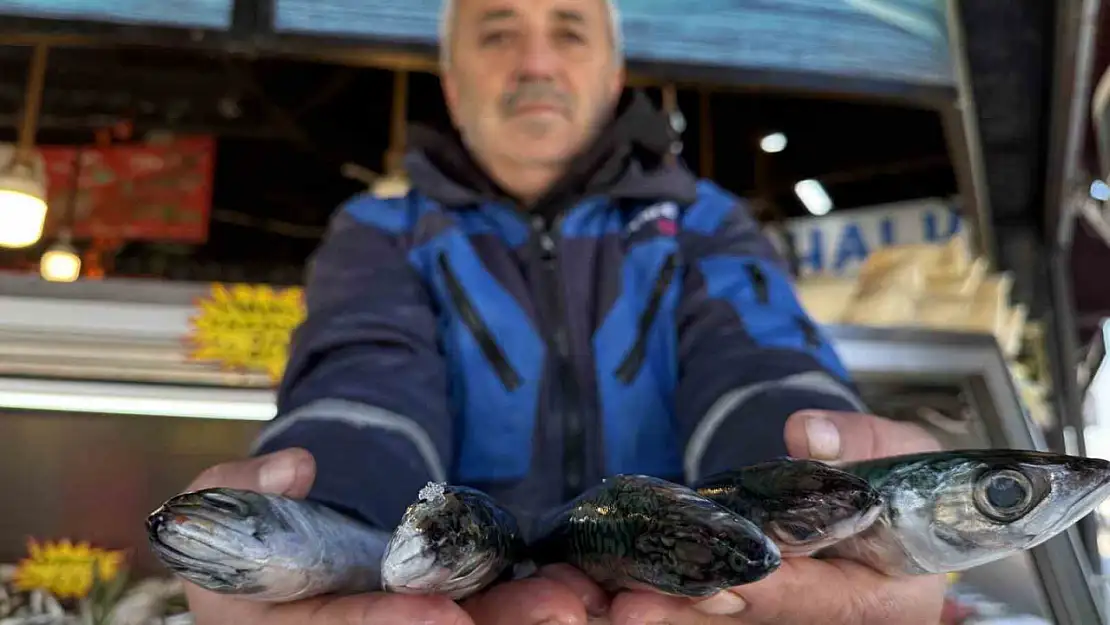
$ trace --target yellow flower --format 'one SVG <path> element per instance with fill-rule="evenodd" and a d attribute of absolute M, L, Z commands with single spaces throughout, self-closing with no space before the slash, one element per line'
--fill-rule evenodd
<path fill-rule="evenodd" d="M 29 556 L 20 562 L 15 574 L 14 583 L 19 590 L 26 591 L 40 589 L 47 591 L 59 598 L 85 598 L 91 590 L 94 582 L 94 571 L 101 582 L 111 581 L 117 577 L 123 564 L 123 552 L 105 550 L 93 547 L 86 542 L 74 543 L 68 540 L 39 543 L 31 539 L 28 546 Z"/>
<path fill-rule="evenodd" d="M 192 319 L 191 341 L 194 347 L 192 359 L 219 362 L 230 369 L 249 369 L 265 371 L 275 380 L 280 378 L 287 360 L 287 351 L 291 333 L 302 321 L 305 315 L 303 292 L 300 288 L 277 290 L 270 287 L 239 284 L 228 287 L 218 284 L 213 286 L 211 294 L 197 302 L 197 313 Z"/>

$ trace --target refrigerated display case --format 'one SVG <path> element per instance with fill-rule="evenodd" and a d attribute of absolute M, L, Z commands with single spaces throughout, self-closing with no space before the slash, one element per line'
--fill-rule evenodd
<path fill-rule="evenodd" d="M 864 399 L 874 413 L 915 421 L 936 435 L 947 448 L 1003 447 L 1025 449 L 1047 449 L 1045 439 L 1021 403 L 1012 374 L 993 336 L 918 330 L 836 327 L 831 330 L 840 353 L 860 386 Z M 1057 625 L 1104 623 L 1101 594 L 1075 528 L 1027 552 L 964 573 L 962 581 L 1018 613 L 1038 616 Z M 929 419 L 929 410 L 941 413 L 941 419 Z M 907 410 L 906 405 L 916 405 L 917 413 Z"/>
<path fill-rule="evenodd" d="M 20 478 L 0 481 L 0 500 L 19 501 L 18 513 L 0 516 L 0 561 L 23 551 L 27 535 L 57 537 L 69 533 L 146 553 L 140 522 L 152 507 L 179 489 L 207 465 L 244 454 L 254 434 L 275 412 L 272 386 L 264 375 L 228 371 L 188 359 L 185 341 L 196 297 L 208 291 L 208 285 L 172 285 L 118 280 L 70 285 L 0 279 L 0 438 L 0 472 Z M 993 336 L 911 329 L 834 326 L 828 329 L 870 408 L 876 413 L 919 422 L 951 448 L 999 447 L 1045 449 L 1043 435 L 1024 410 L 1006 360 Z M 1040 616 L 1059 625 L 1090 625 L 1103 622 L 1088 565 L 1072 531 L 1021 555 L 969 572 L 962 580 L 1018 611 Z"/>

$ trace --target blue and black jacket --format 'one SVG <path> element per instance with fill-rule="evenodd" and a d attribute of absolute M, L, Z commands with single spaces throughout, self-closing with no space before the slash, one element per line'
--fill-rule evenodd
<path fill-rule="evenodd" d="M 788 273 L 742 201 L 666 157 L 674 140 L 665 117 L 641 94 L 623 101 L 614 120 L 551 193 L 528 209 L 516 205 L 472 162 L 457 135 L 414 131 L 406 164 L 414 189 L 403 199 L 357 196 L 341 207 L 310 264 L 306 290 L 308 317 L 295 334 L 278 401 L 279 414 L 256 441 L 255 454 L 296 446 L 314 453 L 318 476 L 309 497 L 390 529 L 427 480 L 444 480 L 485 490 L 525 517 L 561 503 L 613 473 L 647 474 L 680 481 L 786 454 L 782 431 L 787 416 L 801 409 L 859 410 L 863 408 L 832 345 L 799 304 Z"/>

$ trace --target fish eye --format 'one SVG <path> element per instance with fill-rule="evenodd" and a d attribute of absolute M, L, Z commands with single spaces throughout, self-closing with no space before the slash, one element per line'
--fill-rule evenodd
<path fill-rule="evenodd" d="M 1025 515 L 1033 500 L 1033 486 L 1028 477 L 1019 471 L 1005 469 L 986 473 L 979 480 L 975 489 L 975 504 L 980 512 L 994 521 L 1005 523 L 1013 521 Z"/>

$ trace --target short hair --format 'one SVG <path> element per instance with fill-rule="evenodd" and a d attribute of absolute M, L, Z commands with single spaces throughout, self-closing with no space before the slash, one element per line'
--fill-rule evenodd
<path fill-rule="evenodd" d="M 439 21 L 439 66 L 441 71 L 445 70 L 450 66 L 451 58 L 451 43 L 453 38 L 457 8 L 457 0 L 442 0 Z M 610 35 L 612 43 L 614 56 L 618 63 L 623 65 L 624 57 L 623 37 L 619 10 L 616 5 L 615 0 L 604 0 L 608 10 Z"/>

